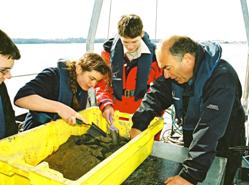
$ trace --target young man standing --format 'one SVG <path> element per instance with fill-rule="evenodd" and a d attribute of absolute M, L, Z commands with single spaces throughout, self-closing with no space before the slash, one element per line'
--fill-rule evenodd
<path fill-rule="evenodd" d="M 5 83 L 3 82 L 7 79 L 11 79 L 11 72 L 10 72 L 14 64 L 14 60 L 20 59 L 20 53 L 17 47 L 7 34 L 0 30 L 0 139 L 4 138 L 11 135 L 16 134 L 18 130 L 17 125 L 15 121 L 15 114 L 11 104 L 10 100 Z"/>
<path fill-rule="evenodd" d="M 116 37 L 109 40 L 104 43 L 104 51 L 101 53 L 106 62 L 110 64 L 112 71 L 112 88 L 106 88 L 105 82 L 98 83 L 96 90 L 97 102 L 107 121 L 111 121 L 115 110 L 119 110 L 121 112 L 130 113 L 134 113 L 139 106 L 144 95 L 147 91 L 150 83 L 162 75 L 162 70 L 158 66 L 155 56 L 155 45 L 151 41 L 147 33 L 143 31 L 143 24 L 141 18 L 133 14 L 122 16 L 118 23 L 118 34 Z"/>

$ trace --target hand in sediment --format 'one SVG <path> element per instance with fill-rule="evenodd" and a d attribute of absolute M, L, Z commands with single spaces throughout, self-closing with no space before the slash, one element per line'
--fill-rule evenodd
<path fill-rule="evenodd" d="M 103 115 L 103 116 L 110 125 L 110 120 L 113 120 L 114 114 L 114 110 L 112 106 L 108 105 L 108 106 L 104 108 Z"/>
<path fill-rule="evenodd" d="M 60 104 L 62 105 L 58 107 L 58 111 L 57 112 L 60 117 L 66 122 L 71 125 L 76 124 L 76 118 L 80 119 L 81 120 L 86 123 L 87 120 L 80 115 L 80 114 L 70 107 L 64 104 Z"/>

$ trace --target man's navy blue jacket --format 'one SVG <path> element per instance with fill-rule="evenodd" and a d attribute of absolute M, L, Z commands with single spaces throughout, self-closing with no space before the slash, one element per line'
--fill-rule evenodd
<path fill-rule="evenodd" d="M 151 120 L 156 116 L 160 116 L 161 112 L 173 104 L 177 100 L 179 100 L 174 91 L 174 86 L 177 85 L 182 88 L 182 92 L 187 97 L 188 101 L 182 101 L 180 106 L 177 109 L 177 114 L 183 117 L 183 129 L 189 130 L 193 132 L 193 139 L 189 147 L 188 157 L 183 163 L 183 168 L 179 175 L 191 182 L 195 184 L 204 180 L 207 172 L 217 152 L 225 153 L 229 153 L 228 146 L 245 145 L 245 127 L 244 129 L 245 116 L 243 108 L 241 104 L 242 88 L 237 74 L 231 65 L 227 62 L 221 59 L 212 67 L 208 71 L 204 77 L 198 72 L 205 64 L 208 53 L 205 47 L 200 45 L 200 50 L 197 54 L 196 59 L 196 64 L 193 77 L 191 83 L 180 85 L 170 79 L 166 79 L 162 76 L 150 87 L 150 91 L 145 96 L 140 107 L 132 117 L 133 123 L 132 127 L 141 130 L 146 129 Z M 197 82 L 200 78 L 205 79 L 201 82 Z M 185 126 L 185 122 L 188 122 Z"/>

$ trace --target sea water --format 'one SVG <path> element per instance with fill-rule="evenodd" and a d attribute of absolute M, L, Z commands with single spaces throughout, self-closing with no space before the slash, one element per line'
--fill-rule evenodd
<path fill-rule="evenodd" d="M 15 95 L 20 88 L 27 82 L 34 78 L 36 74 L 40 72 L 44 69 L 48 67 L 56 67 L 58 59 L 62 58 L 73 59 L 77 59 L 81 57 L 85 53 L 86 49 L 86 43 L 72 43 L 70 44 L 19 44 L 17 45 L 20 50 L 21 54 L 21 59 L 16 61 L 14 67 L 11 71 L 13 78 L 5 81 L 12 101 Z M 248 48 L 246 43 L 230 43 L 228 44 L 222 44 L 222 58 L 226 60 L 234 67 L 238 74 L 242 84 L 244 87 L 247 62 Z M 102 49 L 102 43 L 98 43 L 94 45 L 94 52 L 100 53 Z M 17 115 L 26 111 L 25 109 L 21 109 L 13 105 Z"/>

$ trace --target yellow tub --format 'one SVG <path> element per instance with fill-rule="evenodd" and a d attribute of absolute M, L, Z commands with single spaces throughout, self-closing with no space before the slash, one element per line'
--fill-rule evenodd
<path fill-rule="evenodd" d="M 152 147 L 154 140 L 154 135 L 160 131 L 163 127 L 163 119 L 159 118 L 155 118 L 151 123 L 149 128 L 144 131 L 137 137 L 130 141 L 87 173 L 75 181 L 64 178 L 62 174 L 56 170 L 50 169 L 47 162 L 40 162 L 59 148 L 60 145 L 66 142 L 71 135 L 81 135 L 87 132 L 88 127 L 82 126 L 70 126 L 62 120 L 58 120 L 24 132 L 4 139 L 0 140 L 0 185 L 111 185 L 120 184 L 152 153 Z M 100 110 L 96 107 L 92 107 L 80 112 L 80 113 L 86 117 L 89 123 L 93 122 L 102 129 L 107 132 L 107 125 L 105 120 L 102 116 Z M 131 115 L 119 112 L 115 112 L 115 125 L 119 130 L 121 136 L 125 137 L 129 137 L 129 131 L 132 124 L 131 119 Z"/>

